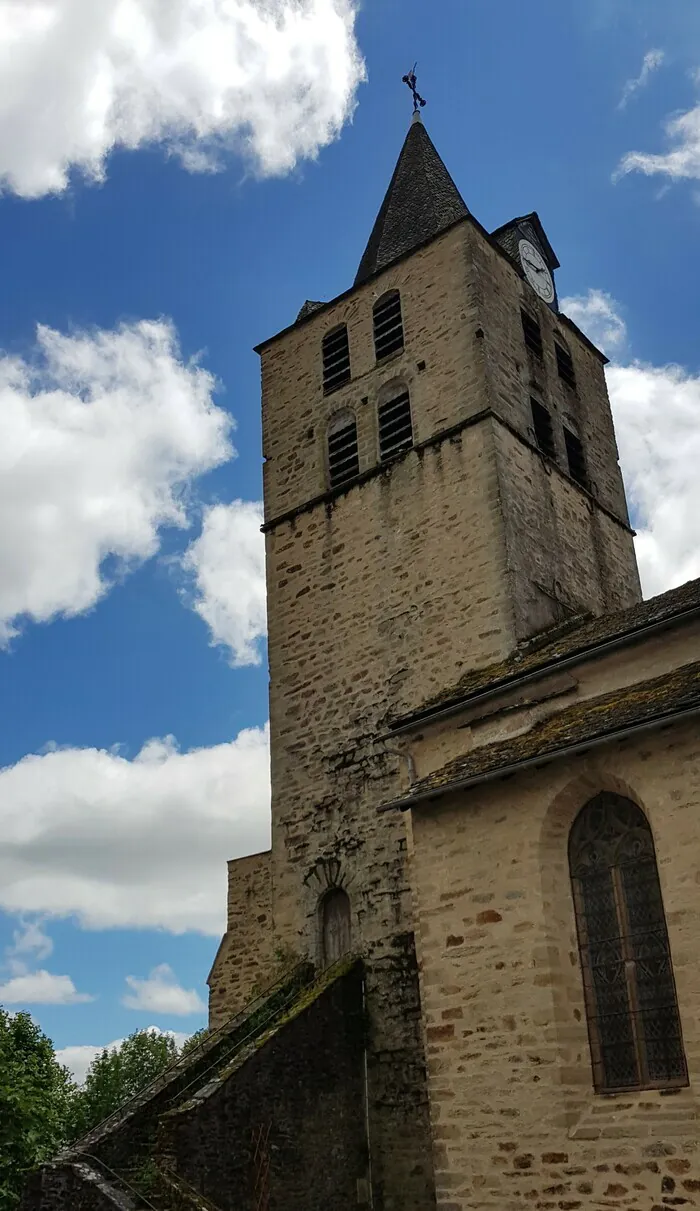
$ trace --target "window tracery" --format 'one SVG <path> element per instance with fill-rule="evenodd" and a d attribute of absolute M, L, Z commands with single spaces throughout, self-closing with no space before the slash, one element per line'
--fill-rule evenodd
<path fill-rule="evenodd" d="M 594 1084 L 599 1092 L 685 1085 L 688 1081 L 669 942 L 652 834 L 644 813 L 631 801 L 617 794 L 601 793 L 586 805 L 575 820 L 569 839 L 569 857 L 592 1057 Z"/>

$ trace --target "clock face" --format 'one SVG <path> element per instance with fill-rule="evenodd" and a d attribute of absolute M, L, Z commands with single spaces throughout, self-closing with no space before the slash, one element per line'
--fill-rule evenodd
<path fill-rule="evenodd" d="M 519 244 L 519 254 L 524 272 L 529 283 L 544 302 L 551 303 L 554 299 L 555 293 L 553 280 L 549 269 L 541 253 L 530 241 L 522 239 Z"/>

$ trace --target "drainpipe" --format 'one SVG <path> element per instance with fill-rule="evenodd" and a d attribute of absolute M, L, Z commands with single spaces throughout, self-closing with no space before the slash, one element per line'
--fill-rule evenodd
<path fill-rule="evenodd" d="M 368 1205 L 371 1210 L 374 1206 L 371 1143 L 369 1097 L 368 1054 L 366 1032 L 367 1015 L 366 1000 L 366 987 L 364 971 L 362 977 L 362 1009 L 364 1038 L 363 1043 L 363 1076 L 364 1090 L 365 1124 L 367 1155 Z"/>

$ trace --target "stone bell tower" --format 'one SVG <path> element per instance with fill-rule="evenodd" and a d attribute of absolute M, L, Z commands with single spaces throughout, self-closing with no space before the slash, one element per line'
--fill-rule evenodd
<path fill-rule="evenodd" d="M 445 694 L 469 670 L 496 664 L 539 633 L 584 613 L 600 614 L 635 603 L 640 591 L 600 352 L 559 312 L 553 275 L 558 263 L 537 214 L 526 215 L 489 234 L 472 216 L 416 113 L 352 287 L 331 302 L 306 302 L 294 323 L 259 346 L 262 363 L 264 481 L 269 637 L 273 839 L 271 852 L 230 863 L 229 925 L 210 977 L 212 1021 L 234 1011 L 275 968 L 275 955 L 287 948 L 325 963 L 348 946 L 365 956 L 369 1021 L 368 1110 L 374 1207 L 424 1211 L 434 1199 L 405 819 L 378 810 L 401 789 L 406 771 L 386 735 L 389 721 Z"/>

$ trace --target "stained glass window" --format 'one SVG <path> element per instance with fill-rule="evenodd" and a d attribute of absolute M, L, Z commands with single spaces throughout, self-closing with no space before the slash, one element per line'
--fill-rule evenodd
<path fill-rule="evenodd" d="M 578 815 L 570 833 L 569 856 L 581 960 L 595 1088 L 601 1092 L 687 1085 L 688 1079 L 669 943 L 652 834 L 643 812 L 632 801 L 613 793 L 601 793 L 589 802 Z"/>

